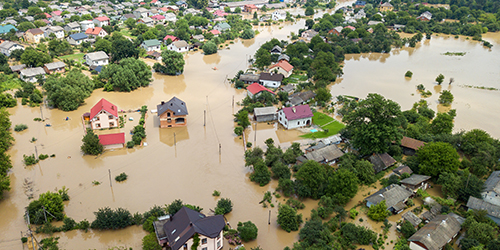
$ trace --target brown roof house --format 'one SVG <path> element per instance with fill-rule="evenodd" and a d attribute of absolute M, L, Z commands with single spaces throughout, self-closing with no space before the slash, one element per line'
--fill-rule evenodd
<path fill-rule="evenodd" d="M 188 114 L 187 107 L 184 101 L 181 100 L 176 97 L 174 97 L 167 102 L 162 101 L 160 105 L 157 105 L 157 114 L 160 119 L 160 128 L 165 128 L 185 126 L 187 124 L 186 117 Z"/>
<path fill-rule="evenodd" d="M 385 200 L 386 204 L 388 210 L 395 214 L 397 214 L 404 210 L 406 201 L 413 195 L 413 192 L 399 185 L 395 184 L 392 184 L 378 191 L 365 199 L 367 207 L 370 207 L 376 205 Z"/>
<path fill-rule="evenodd" d="M 400 166 L 393 170 L 393 171 L 396 175 L 401 176 L 405 173 L 410 174 L 410 176 L 413 172 L 409 167 L 405 165 L 402 165 Z"/>
<path fill-rule="evenodd" d="M 396 163 L 396 160 L 386 153 L 382 154 L 374 154 L 371 156 L 369 158 L 370 161 L 374 166 L 375 173 L 378 173 L 390 167 Z"/>
<path fill-rule="evenodd" d="M 413 190 L 413 192 L 415 192 L 419 189 L 425 190 L 426 189 L 430 186 L 427 181 L 431 178 L 430 176 L 415 174 L 413 174 L 413 175 L 400 181 L 400 184 L 411 190 Z"/>
<path fill-rule="evenodd" d="M 431 221 L 423 227 L 407 240 L 410 242 L 409 247 L 413 250 L 439 250 L 441 249 L 456 236 L 461 229 L 461 225 L 459 221 L 453 216 L 448 214 L 449 215 L 438 215 Z"/>
<path fill-rule="evenodd" d="M 408 155 L 414 155 L 419 148 L 423 146 L 424 146 L 425 143 L 421 141 L 411 138 L 404 136 L 403 137 L 401 141 L 401 146 L 403 150 L 403 154 Z"/>
<path fill-rule="evenodd" d="M 153 223 L 158 241 L 161 246 L 167 249 L 175 250 L 182 249 L 191 249 L 194 235 L 198 233 L 199 241 L 199 245 L 197 249 L 212 250 L 218 250 L 223 248 L 223 242 L 224 242 L 222 233 L 225 225 L 225 221 L 223 215 L 208 216 L 183 206 L 175 215 L 169 215 L 157 218 L 159 219 Z"/>

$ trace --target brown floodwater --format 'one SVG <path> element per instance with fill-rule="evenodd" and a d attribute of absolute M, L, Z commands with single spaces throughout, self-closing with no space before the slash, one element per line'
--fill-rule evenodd
<path fill-rule="evenodd" d="M 9 151 L 14 166 L 10 175 L 12 189 L 0 203 L 0 249 L 24 249 L 19 238 L 27 228 L 23 218 L 25 208 L 29 203 L 24 187 L 26 181 L 31 181 L 35 198 L 43 192 L 55 191 L 63 186 L 68 187 L 71 200 L 65 205 L 65 214 L 77 221 L 94 219 L 93 212 L 103 207 L 124 207 L 133 213 L 146 211 L 154 205 L 165 205 L 176 199 L 203 207 L 206 214 L 215 207 L 217 199 L 211 195 L 214 190 L 222 191 L 221 197 L 231 198 L 235 209 L 226 217 L 234 228 L 239 221 L 252 221 L 259 227 L 259 238 L 245 245 L 251 247 L 259 245 L 266 249 L 281 249 L 292 244 L 298 239 L 297 232 L 287 233 L 276 225 L 277 205 L 284 202 L 284 198 L 273 198 L 274 208 L 265 208 L 259 203 L 266 191 L 273 191 L 277 184 L 276 180 L 263 188 L 249 181 L 250 168 L 244 167 L 243 141 L 234 134 L 233 114 L 240 108 L 235 104 L 244 98 L 246 91 L 234 89 L 227 80 L 246 67 L 248 58 L 254 54 L 261 44 L 274 37 L 284 41 L 290 33 L 304 27 L 304 19 L 296 22 L 257 28 L 261 33 L 251 40 L 238 40 L 227 49 L 220 50 L 217 54 L 206 56 L 199 52 L 191 52 L 185 56 L 186 64 L 184 74 L 179 76 L 153 75 L 154 80 L 150 86 L 126 93 L 95 91 L 77 111 L 68 112 L 46 108 L 32 108 L 19 105 L 10 109 L 12 124 L 24 123 L 30 127 L 25 131 L 13 134 L 16 143 Z M 347 57 L 344 69 L 345 74 L 332 88 L 332 93 L 364 96 L 370 92 L 378 92 L 401 103 L 405 109 L 418 99 L 413 86 L 421 82 L 434 93 L 429 100 L 434 107 L 437 96 L 434 92 L 432 81 L 439 72 L 456 79 L 451 89 L 456 98 L 452 106 L 458 110 L 456 126 L 460 128 L 476 127 L 486 123 L 484 128 L 497 137 L 492 127 L 499 113 L 488 111 L 498 105 L 494 101 L 500 92 L 459 87 L 465 84 L 487 86 L 498 84 L 498 45 L 500 41 L 498 34 L 488 34 L 484 37 L 495 44 L 492 50 L 484 49 L 475 42 L 459 39 L 436 37 L 414 49 L 395 50 L 388 55 L 372 54 Z M 149 112 L 146 124 L 147 146 L 109 151 L 99 156 L 83 156 L 80 150 L 84 130 L 80 117 L 102 98 L 106 98 L 123 110 L 135 110 L 146 104 L 151 111 L 163 100 L 168 100 L 174 96 L 186 101 L 189 113 L 187 128 L 159 129 L 156 115 Z M 57 233 L 61 247 L 67 249 L 105 249 L 115 246 L 141 248 L 141 240 L 145 233 L 140 227 L 131 227 L 122 230 Z M 246 131 L 246 140 L 262 147 L 265 139 L 271 138 L 285 149 L 294 141 L 306 144 L 297 131 L 286 131 L 274 124 L 253 124 Z M 22 162 L 23 154 L 35 154 L 35 147 L 38 154 L 56 154 L 56 158 L 49 158 L 33 166 L 25 167 Z M 139 113 L 126 113 L 135 121 L 127 121 L 125 128 L 119 130 L 130 139 L 129 130 L 138 123 Z M 317 207 L 317 201 L 305 200 L 306 209 L 300 211 L 307 219 L 311 209 Z M 447 57 L 439 54 L 448 51 L 468 51 L 465 57 Z M 130 177 L 124 183 L 116 183 L 113 177 L 124 171 Z M 408 81 L 402 76 L 407 69 L 414 71 L 414 78 Z M 367 225 L 379 232 L 380 226 L 366 221 Z M 350 206 L 361 200 L 363 192 L 359 193 Z M 45 122 L 34 122 L 32 119 L 43 115 Z M 111 188 L 107 171 L 111 171 L 112 184 Z M 99 181 L 101 185 L 93 185 L 92 181 Z M 271 214 L 270 226 L 268 222 L 269 210 Z M 29 141 L 34 137 L 38 140 L 33 143 Z M 46 235 L 37 235 L 39 240 Z"/>

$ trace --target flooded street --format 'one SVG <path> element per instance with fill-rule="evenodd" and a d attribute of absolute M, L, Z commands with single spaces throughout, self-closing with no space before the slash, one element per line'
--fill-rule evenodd
<path fill-rule="evenodd" d="M 232 199 L 234 206 L 232 212 L 226 216 L 231 226 L 236 227 L 238 221 L 252 221 L 259 228 L 259 237 L 246 245 L 247 249 L 259 245 L 265 249 L 282 249 L 298 240 L 298 232 L 289 233 L 279 229 L 276 223 L 278 202 L 284 203 L 284 198 L 273 199 L 274 208 L 263 208 L 260 203 L 266 190 L 273 192 L 278 183 L 274 181 L 262 188 L 248 180 L 250 169 L 244 167 L 243 141 L 234 134 L 233 114 L 240 108 L 235 104 L 246 96 L 246 91 L 234 89 L 226 80 L 247 67 L 248 59 L 265 42 L 272 38 L 286 40 L 290 33 L 304 27 L 305 19 L 296 22 L 258 28 L 260 34 L 250 40 L 237 40 L 227 49 L 220 50 L 217 54 L 206 56 L 199 52 L 192 52 L 185 56 L 186 63 L 183 76 L 153 75 L 154 80 L 150 86 L 126 93 L 95 91 L 77 111 L 68 112 L 45 108 L 32 108 L 19 105 L 9 110 L 13 126 L 22 122 L 30 127 L 22 132 L 12 132 L 16 143 L 9 151 L 14 166 L 10 175 L 12 188 L 0 203 L 0 249 L 23 249 L 20 232 L 28 229 L 22 217 L 29 201 L 23 187 L 25 180 L 33 181 L 36 199 L 42 192 L 55 191 L 65 185 L 69 190 L 70 200 L 65 207 L 65 214 L 77 221 L 85 219 L 91 222 L 95 219 L 93 213 L 102 207 L 125 208 L 132 213 L 146 211 L 154 205 L 168 204 L 176 199 L 202 207 L 205 214 L 215 207 L 217 198 L 212 196 L 214 190 L 221 191 L 221 197 Z M 412 49 L 393 50 L 389 55 L 376 54 L 347 56 L 344 68 L 344 76 L 331 87 L 333 95 L 345 94 L 365 97 L 367 93 L 377 92 L 400 103 L 403 109 L 408 109 L 419 97 L 414 86 L 421 83 L 434 93 L 428 100 L 436 110 L 438 96 L 432 82 L 439 73 L 456 80 L 450 88 L 446 79 L 441 88 L 450 89 L 456 98 L 451 108 L 457 108 L 456 129 L 483 128 L 496 137 L 500 137 L 500 132 L 495 130 L 494 123 L 500 119 L 500 113 L 489 111 L 498 109 L 500 92 L 462 87 L 460 85 L 474 85 L 500 88 L 499 56 L 500 52 L 500 33 L 485 35 L 485 39 L 495 44 L 491 51 L 470 40 L 436 37 Z M 171 129 L 160 129 L 157 116 L 148 111 L 146 122 L 147 146 L 109 151 L 100 156 L 82 156 L 80 149 L 84 132 L 80 117 L 103 97 L 122 110 L 137 109 L 146 104 L 151 111 L 162 101 L 166 101 L 174 96 L 183 100 L 188 107 L 187 127 Z M 61 249 L 107 249 L 117 245 L 140 250 L 142 237 L 146 234 L 141 227 L 134 226 L 123 230 L 82 232 L 78 230 L 58 234 Z M 304 142 L 296 131 L 284 131 L 276 126 L 260 123 L 255 136 L 254 125 L 246 131 L 246 140 L 262 147 L 265 139 L 272 138 L 283 147 L 287 147 L 294 141 Z M 35 150 L 40 154 L 55 154 L 56 158 L 49 158 L 27 168 L 22 162 L 23 155 L 35 154 Z M 139 113 L 130 113 L 135 119 L 127 122 L 123 131 L 130 141 L 129 129 L 138 124 Z M 311 209 L 317 207 L 317 201 L 305 200 L 306 209 L 300 211 L 307 219 Z M 468 51 L 464 57 L 450 57 L 439 54 L 448 51 Z M 125 182 L 116 183 L 114 177 L 124 171 L 129 177 Z M 404 80 L 406 70 L 414 71 L 413 80 Z M 346 209 L 354 205 L 364 193 L 360 192 Z M 43 114 L 44 123 L 32 121 Z M 396 238 L 392 224 L 390 240 Z M 380 223 L 372 226 L 380 232 Z M 29 142 L 33 136 L 38 140 L 34 143 Z M 109 169 L 113 180 L 110 188 Z M 102 182 L 97 187 L 92 181 Z M 271 210 L 270 226 L 267 220 Z M 226 243 L 224 249 L 230 249 Z"/>

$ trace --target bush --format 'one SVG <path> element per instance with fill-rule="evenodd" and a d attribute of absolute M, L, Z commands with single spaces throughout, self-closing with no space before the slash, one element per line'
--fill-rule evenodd
<path fill-rule="evenodd" d="M 244 131 L 243 127 L 239 126 L 237 126 L 236 128 L 235 126 L 234 133 L 238 136 L 239 136 L 243 135 L 243 131 Z"/>
<path fill-rule="evenodd" d="M 407 71 L 405 74 L 405 77 L 411 78 L 413 74 L 411 71 Z"/>
<path fill-rule="evenodd" d="M 214 42 L 210 41 L 206 43 L 205 43 L 202 48 L 205 55 L 210 55 L 216 53 L 217 53 L 217 46 Z"/>
<path fill-rule="evenodd" d="M 33 155 L 35 154 L 33 154 L 28 156 L 24 155 L 23 156 L 23 160 L 25 165 L 28 166 L 33 165 L 37 163 L 38 163 L 39 160 Z"/>
<path fill-rule="evenodd" d="M 376 205 L 372 205 L 369 209 L 368 214 L 367 214 L 369 218 L 375 221 L 383 221 L 388 217 L 390 212 L 388 210 L 387 212 L 387 207 L 385 201 L 383 201 Z"/>
<path fill-rule="evenodd" d="M 255 34 L 255 33 L 250 27 L 249 29 L 245 29 L 240 36 L 243 39 L 250 39 L 254 38 Z"/>
<path fill-rule="evenodd" d="M 75 229 L 77 225 L 75 221 L 72 218 L 66 217 L 63 220 L 63 227 L 62 225 L 61 230 L 65 232 L 68 231 Z"/>
<path fill-rule="evenodd" d="M 292 208 L 299 209 L 303 209 L 305 208 L 305 204 L 298 200 L 291 198 L 286 201 L 286 204 L 292 207 Z"/>
<path fill-rule="evenodd" d="M 246 145 L 247 148 L 251 148 L 252 147 L 252 143 L 251 142 L 247 142 Z"/>
<path fill-rule="evenodd" d="M 159 244 L 155 234 L 154 232 L 145 236 L 142 240 L 142 249 L 147 250 L 161 250 L 162 248 Z"/>
<path fill-rule="evenodd" d="M 16 124 L 14 130 L 17 132 L 19 132 L 27 129 L 29 127 L 25 124 Z"/>
<path fill-rule="evenodd" d="M 132 141 L 128 141 L 126 145 L 127 148 L 133 148 L 135 145 L 136 144 Z"/>
<path fill-rule="evenodd" d="M 58 193 L 53 193 L 49 191 L 40 195 L 38 200 L 34 200 L 29 204 L 27 209 L 31 219 L 31 223 L 36 224 L 43 224 L 45 221 L 45 217 L 43 207 L 49 213 L 55 216 L 57 220 L 62 220 L 64 217 L 63 213 L 64 209 L 63 199 L 61 197 Z M 47 215 L 47 219 L 50 223 L 54 218 L 51 216 Z"/>
<path fill-rule="evenodd" d="M 298 230 L 300 225 L 303 221 L 302 219 L 302 215 L 297 213 L 296 209 L 293 208 L 288 205 L 280 205 L 278 211 L 278 217 L 277 222 L 283 230 L 288 231 L 286 232 L 296 231 Z"/>
<path fill-rule="evenodd" d="M 349 214 L 351 219 L 355 219 L 356 217 L 359 213 L 355 208 L 353 208 L 349 210 Z"/>
<path fill-rule="evenodd" d="M 85 219 L 84 220 L 79 222 L 76 227 L 77 228 L 81 230 L 84 230 L 86 233 L 90 227 L 90 223 Z"/>
<path fill-rule="evenodd" d="M 83 145 L 81 146 L 81 150 L 86 154 L 93 155 L 97 155 L 101 154 L 104 148 L 100 141 L 98 137 L 93 131 L 90 127 L 87 131 L 86 135 L 82 138 Z"/>
<path fill-rule="evenodd" d="M 255 224 L 250 221 L 248 221 L 243 223 L 239 222 L 238 225 L 237 229 L 242 240 L 247 242 L 253 240 L 257 238 L 258 233 L 258 229 Z"/>
<path fill-rule="evenodd" d="M 220 196 L 221 192 L 216 190 L 214 190 L 212 196 L 216 196 L 216 197 Z"/>
<path fill-rule="evenodd" d="M 233 207 L 232 201 L 228 198 L 221 198 L 217 203 L 217 205 L 215 209 L 215 214 L 221 214 L 223 215 L 228 213 L 232 211 L 232 207 Z"/>
<path fill-rule="evenodd" d="M 122 173 L 115 177 L 115 181 L 120 182 L 127 180 L 128 176 L 127 174 L 123 172 L 124 173 Z"/>
<path fill-rule="evenodd" d="M 40 160 L 44 160 L 48 158 L 49 156 L 46 154 L 40 154 L 39 157 Z"/>
<path fill-rule="evenodd" d="M 121 208 L 117 208 L 115 211 L 108 207 L 99 209 L 97 212 L 94 212 L 96 218 L 91 224 L 91 229 L 117 229 L 124 228 L 133 224 L 132 214 L 128 210 Z"/>
<path fill-rule="evenodd" d="M 143 229 L 148 232 L 150 233 L 154 233 L 154 228 L 153 224 L 154 222 L 157 218 L 155 216 L 151 216 L 144 222 L 143 227 Z"/>

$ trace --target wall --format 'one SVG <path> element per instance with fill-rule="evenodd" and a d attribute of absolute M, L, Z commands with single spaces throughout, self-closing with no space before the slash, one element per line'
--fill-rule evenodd
<path fill-rule="evenodd" d="M 179 116 L 173 115 L 171 111 L 169 110 L 167 110 L 167 111 L 160 115 L 160 128 L 177 127 L 186 126 L 187 122 L 186 115 Z M 178 118 L 183 118 L 185 122 L 181 123 L 176 123 L 176 119 L 180 119 Z M 171 115 L 169 118 L 168 114 L 172 114 Z"/>
<path fill-rule="evenodd" d="M 118 118 L 103 110 L 101 111 L 100 111 L 98 115 L 97 115 L 93 118 L 91 123 L 92 125 L 92 129 L 104 129 L 112 127 L 118 127 L 119 123 L 118 122 Z M 109 116 L 113 116 L 113 118 L 109 120 Z M 99 120 L 96 119 L 99 118 Z M 100 126 L 97 125 L 99 124 Z"/>
<path fill-rule="evenodd" d="M 307 126 L 312 124 L 312 117 L 300 119 L 289 121 L 287 120 L 283 111 L 281 109 L 278 113 L 278 122 L 282 124 L 285 128 L 290 129 L 302 127 Z M 310 121 L 309 122 L 309 123 L 306 122 Z"/>
<path fill-rule="evenodd" d="M 261 82 L 263 86 L 267 87 L 278 88 L 281 84 L 281 82 L 276 81 L 264 80 L 260 80 L 260 82 Z"/>

